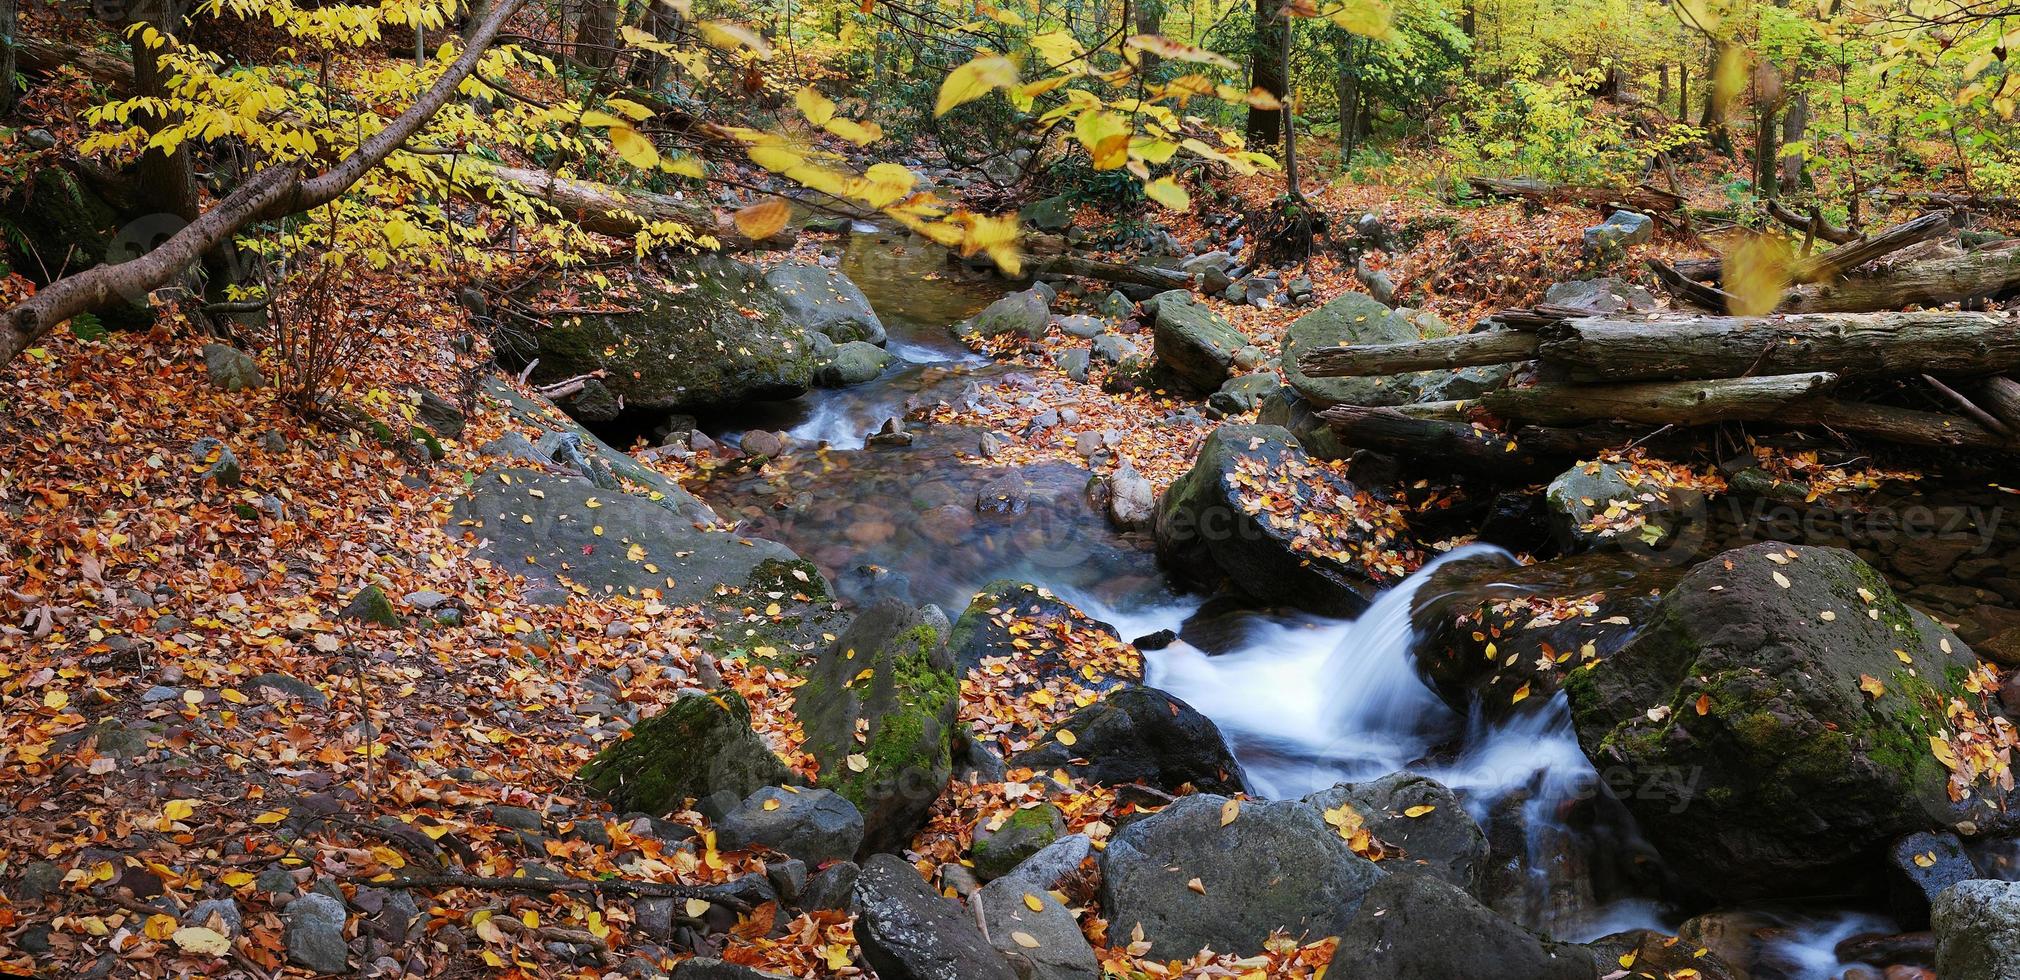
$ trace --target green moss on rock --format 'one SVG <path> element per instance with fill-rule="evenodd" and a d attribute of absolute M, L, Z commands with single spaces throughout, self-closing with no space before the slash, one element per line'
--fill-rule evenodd
<path fill-rule="evenodd" d="M 629 738 L 607 747 L 578 771 L 578 777 L 616 809 L 662 814 L 680 809 L 688 799 L 701 799 L 726 790 L 740 799 L 765 786 L 786 784 L 793 775 L 751 729 L 749 704 L 735 691 L 725 687 L 706 696 L 687 696 L 632 728 Z"/>

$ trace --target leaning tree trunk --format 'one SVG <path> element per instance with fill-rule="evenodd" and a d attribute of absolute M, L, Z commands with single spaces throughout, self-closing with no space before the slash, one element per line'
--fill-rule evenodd
<path fill-rule="evenodd" d="M 1286 96 L 1286 67 L 1283 56 L 1285 18 L 1278 13 L 1279 4 L 1273 0 L 1256 0 L 1254 9 L 1255 29 L 1251 52 L 1251 80 L 1253 85 L 1264 90 L 1281 102 Z M 1251 147 L 1274 146 L 1281 140 L 1281 110 L 1251 106 L 1248 111 L 1245 132 L 1247 145 Z"/>

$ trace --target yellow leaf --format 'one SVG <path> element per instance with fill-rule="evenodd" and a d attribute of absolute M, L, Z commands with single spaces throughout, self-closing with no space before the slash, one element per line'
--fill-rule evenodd
<path fill-rule="evenodd" d="M 1513 694 L 1511 698 L 1511 704 L 1518 703 L 1527 698 L 1531 692 L 1530 684 L 1525 681 Z"/>
<path fill-rule="evenodd" d="M 228 887 L 237 888 L 253 883 L 256 879 L 251 873 L 240 871 L 230 871 L 220 875 L 219 880 Z"/>
<path fill-rule="evenodd" d="M 801 112 L 809 121 L 818 126 L 824 125 L 835 116 L 836 108 L 835 104 L 809 86 L 804 86 L 795 95 L 795 103 Z"/>
<path fill-rule="evenodd" d="M 284 809 L 265 812 L 255 817 L 252 822 L 259 825 L 269 825 L 278 823 L 286 819 L 289 810 Z"/>
<path fill-rule="evenodd" d="M 630 126 L 619 125 L 608 128 L 607 134 L 613 147 L 626 162 L 641 169 L 650 169 L 656 167 L 659 161 L 659 154 L 651 140 Z"/>
<path fill-rule="evenodd" d="M 1021 931 L 1013 931 L 1011 935 L 1012 939 L 1020 946 L 1026 948 L 1034 949 L 1038 948 L 1040 944 L 1038 940 L 1029 933 Z"/>
<path fill-rule="evenodd" d="M 163 816 L 170 821 L 179 821 L 190 817 L 194 811 L 194 801 L 187 799 L 172 799 L 165 804 L 163 810 Z"/>
<path fill-rule="evenodd" d="M 1189 193 L 1170 176 L 1162 176 L 1144 185 L 1146 196 L 1167 208 L 1176 211 L 1185 211 L 1190 205 Z"/>
<path fill-rule="evenodd" d="M 1042 912 L 1044 907 L 1042 901 L 1036 894 L 1030 893 L 1025 893 L 1023 897 L 1024 904 L 1033 912 Z"/>
<path fill-rule="evenodd" d="M 1001 55 L 985 54 L 972 59 L 951 71 L 943 81 L 936 101 L 935 117 L 943 116 L 954 108 L 984 96 L 995 89 L 1018 85 L 1017 67 L 1008 58 Z"/>
<path fill-rule="evenodd" d="M 770 798 L 763 801 L 762 808 L 766 812 L 778 810 L 781 806 L 781 801 L 775 798 Z"/>
<path fill-rule="evenodd" d="M 790 207 L 782 200 L 775 198 L 737 211 L 733 217 L 739 231 L 751 240 L 762 241 L 778 233 L 785 225 L 790 215 Z"/>
<path fill-rule="evenodd" d="M 685 911 L 690 918 L 697 918 L 705 914 L 710 907 L 710 903 L 704 899 L 696 898 L 690 898 L 685 901 Z"/>
<path fill-rule="evenodd" d="M 1228 825 L 1237 819 L 1241 808 L 1239 799 L 1232 799 L 1225 800 L 1220 809 L 1220 823 L 1223 827 Z"/>
<path fill-rule="evenodd" d="M 1789 279 L 1789 268 L 1792 256 L 1788 243 L 1777 235 L 1755 234 L 1745 237 L 1724 259 L 1724 287 L 1733 297 L 1731 314 L 1742 316 L 1758 316 L 1770 313 L 1781 304 Z"/>
<path fill-rule="evenodd" d="M 149 938 L 159 941 L 168 939 L 176 933 L 178 925 L 177 920 L 172 916 L 164 914 L 155 914 L 148 918 L 143 927 L 143 933 Z"/>
<path fill-rule="evenodd" d="M 53 690 L 46 693 L 43 699 L 44 707 L 54 710 L 60 710 L 69 704 L 69 694 L 60 690 Z"/>
<path fill-rule="evenodd" d="M 739 24 L 719 21 L 701 21 L 698 25 L 704 40 L 712 46 L 725 50 L 734 50 L 740 47 L 748 49 L 761 60 L 768 60 L 772 54 L 771 46 L 756 32 Z"/>
<path fill-rule="evenodd" d="M 203 927 L 190 927 L 177 930 L 173 933 L 173 940 L 176 946 L 186 952 L 213 957 L 224 957 L 230 950 L 230 942 L 228 938 L 213 930 Z"/>
<path fill-rule="evenodd" d="M 1859 688 L 1868 695 L 1877 701 L 1885 692 L 1884 682 L 1867 674 L 1860 674 Z"/>
<path fill-rule="evenodd" d="M 1070 747 L 1076 744 L 1077 740 L 1077 736 L 1070 730 L 1062 729 L 1056 733 L 1055 737 L 1059 744 Z"/>
<path fill-rule="evenodd" d="M 1422 817 L 1434 811 L 1436 807 L 1432 805 L 1418 805 L 1407 808 L 1403 812 L 1405 816 L 1413 819 Z"/>
<path fill-rule="evenodd" d="M 846 762 L 849 769 L 856 772 L 862 772 L 868 769 L 869 762 L 866 756 L 859 753 L 848 755 Z"/>

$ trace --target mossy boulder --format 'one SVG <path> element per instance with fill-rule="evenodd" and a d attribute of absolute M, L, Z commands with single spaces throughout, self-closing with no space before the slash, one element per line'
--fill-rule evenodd
<path fill-rule="evenodd" d="M 1034 288 L 1008 294 L 993 302 L 969 319 L 954 325 L 952 329 L 957 336 L 989 338 L 1014 334 L 1030 340 L 1042 339 L 1048 329 L 1050 317 L 1049 303 L 1045 295 Z"/>
<path fill-rule="evenodd" d="M 358 591 L 341 613 L 341 618 L 387 627 L 400 627 L 404 621 L 384 591 L 378 585 L 368 585 Z"/>
<path fill-rule="evenodd" d="M 886 342 L 886 329 L 864 293 L 846 274 L 810 263 L 786 262 L 774 266 L 765 273 L 765 279 L 775 290 L 789 319 L 806 329 L 825 335 L 839 345 L 859 340 L 876 346 Z"/>
<path fill-rule="evenodd" d="M 1411 342 L 1448 335 L 1453 329 L 1432 314 L 1405 309 L 1391 309 L 1365 293 L 1347 293 L 1299 317 L 1285 332 L 1280 360 L 1285 379 L 1299 395 L 1320 408 L 1341 404 L 1391 406 L 1432 399 L 1472 397 L 1498 384 L 1507 373 L 1505 367 L 1473 368 L 1400 373 L 1375 377 L 1312 377 L 1304 373 L 1297 361 L 1303 354 L 1320 347 Z"/>
<path fill-rule="evenodd" d="M 807 748 L 819 764 L 818 786 L 834 790 L 857 805 L 865 818 L 864 854 L 891 852 L 909 845 L 952 775 L 952 739 L 960 695 L 958 678 L 944 642 L 946 619 L 933 610 L 916 608 L 889 596 L 864 609 L 835 642 L 817 658 L 794 695 L 794 709 L 805 730 Z"/>
<path fill-rule="evenodd" d="M 895 358 L 886 349 L 864 341 L 850 341 L 838 345 L 816 374 L 816 382 L 825 387 L 848 387 L 876 380 Z"/>
<path fill-rule="evenodd" d="M 1154 529 L 1159 555 L 1175 573 L 1209 587 L 1221 579 L 1262 602 L 1288 605 L 1320 614 L 1351 615 L 1363 610 L 1373 592 L 1399 577 L 1400 567 L 1388 556 L 1411 550 L 1407 529 L 1396 526 L 1394 515 L 1369 515 L 1324 525 L 1309 520 L 1312 502 L 1324 499 L 1328 508 L 1372 506 L 1366 495 L 1337 471 L 1314 464 L 1288 430 L 1270 425 L 1223 425 L 1206 438 L 1191 470 L 1168 487 L 1159 501 Z M 1289 508 L 1290 516 L 1259 506 L 1257 486 L 1265 480 Z"/>
<path fill-rule="evenodd" d="M 1047 802 L 1032 807 L 1016 810 L 1006 816 L 988 818 L 976 827 L 971 848 L 975 873 L 982 881 L 989 881 L 1008 875 L 1020 864 L 1058 839 L 1064 833 L 1065 823 L 1058 808 Z"/>
<path fill-rule="evenodd" d="M 1692 488 L 1669 486 L 1644 474 L 1632 464 L 1596 461 L 1578 462 L 1550 482 L 1545 494 L 1553 535 L 1567 551 L 1619 548 L 1637 552 L 1661 551 L 1680 546 L 1693 547 L 1703 539 L 1707 517 L 1705 494 Z"/>
<path fill-rule="evenodd" d="M 730 258 L 711 255 L 693 259 L 664 276 L 639 275 L 605 289 L 580 284 L 578 306 L 612 311 L 559 316 L 535 333 L 539 361 L 531 380 L 545 384 L 601 370 L 604 385 L 630 407 L 671 411 L 727 406 L 744 402 L 794 398 L 808 390 L 818 363 L 808 331 L 790 319 L 777 292 L 754 267 Z"/>
<path fill-rule="evenodd" d="M 1230 376 L 1237 352 L 1251 345 L 1251 341 L 1188 291 L 1174 290 L 1154 296 L 1153 343 L 1158 362 L 1178 381 L 1197 392 L 1210 393 L 1220 388 Z"/>
<path fill-rule="evenodd" d="M 578 777 L 619 812 L 638 811 L 657 815 L 677 811 L 690 799 L 701 800 L 726 790 L 741 799 L 766 786 L 779 786 L 793 780 L 793 774 L 752 730 L 749 704 L 734 689 L 723 688 L 706 695 L 688 695 L 632 728 L 631 737 L 608 746 L 578 771 Z"/>
<path fill-rule="evenodd" d="M 1673 870 L 1715 898 L 1738 901 L 1876 888 L 1885 866 L 1878 853 L 1899 834 L 1975 818 L 1948 796 L 1949 773 L 1930 743 L 1952 735 L 1945 711 L 1953 699 L 1980 702 L 1964 685 L 1978 665 L 1968 648 L 1946 628 L 1904 604 L 1873 569 L 1845 550 L 1767 543 L 1729 551 L 1693 569 L 1665 594 L 1631 642 L 1564 681 L 1580 743 L 1602 772 L 1616 772 L 1637 789 L 1624 802 Z"/>

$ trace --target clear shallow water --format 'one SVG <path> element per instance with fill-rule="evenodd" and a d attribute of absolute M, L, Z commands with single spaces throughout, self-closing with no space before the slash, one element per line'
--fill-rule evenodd
<path fill-rule="evenodd" d="M 958 612 L 981 584 L 1005 576 L 1046 586 L 1130 638 L 1179 627 L 1200 610 L 1200 598 L 1178 595 L 1167 585 L 1145 540 L 1117 535 L 1084 497 L 1085 470 L 1065 464 L 1018 468 L 977 465 L 977 431 L 925 428 L 911 447 L 864 447 L 863 437 L 919 397 L 953 400 L 971 383 L 1000 377 L 1008 371 L 967 351 L 946 330 L 1000 294 L 1000 285 L 959 281 L 936 248 L 914 244 L 895 249 L 872 234 L 849 238 L 841 266 L 868 295 L 886 326 L 897 362 L 872 384 L 812 394 L 782 407 L 738 416 L 734 431 L 764 426 L 831 447 L 778 460 L 762 472 L 724 471 L 695 490 L 755 533 L 782 541 L 821 566 L 845 596 L 860 600 L 885 591 Z M 1352 622 L 1270 612 L 1246 617 L 1208 653 L 1182 641 L 1146 655 L 1147 682 L 1191 703 L 1223 728 L 1258 795 L 1287 798 L 1408 768 L 1452 786 L 1493 839 L 1521 841 L 1520 883 L 1496 910 L 1562 940 L 1585 941 L 1633 927 L 1674 931 L 1682 916 L 1642 897 L 1599 893 L 1594 868 L 1620 864 L 1644 849 L 1626 818 L 1600 798 L 1597 775 L 1579 748 L 1562 698 L 1494 725 L 1453 712 L 1417 676 L 1411 658 L 1410 604 L 1429 568 L 1384 594 Z M 1892 922 L 1862 913 L 1755 915 L 1775 928 L 1758 980 L 1835 980 L 1844 969 L 1832 949 L 1852 934 L 1895 931 Z M 1434 562 L 1494 553 L 1489 547 L 1468 547 Z"/>

